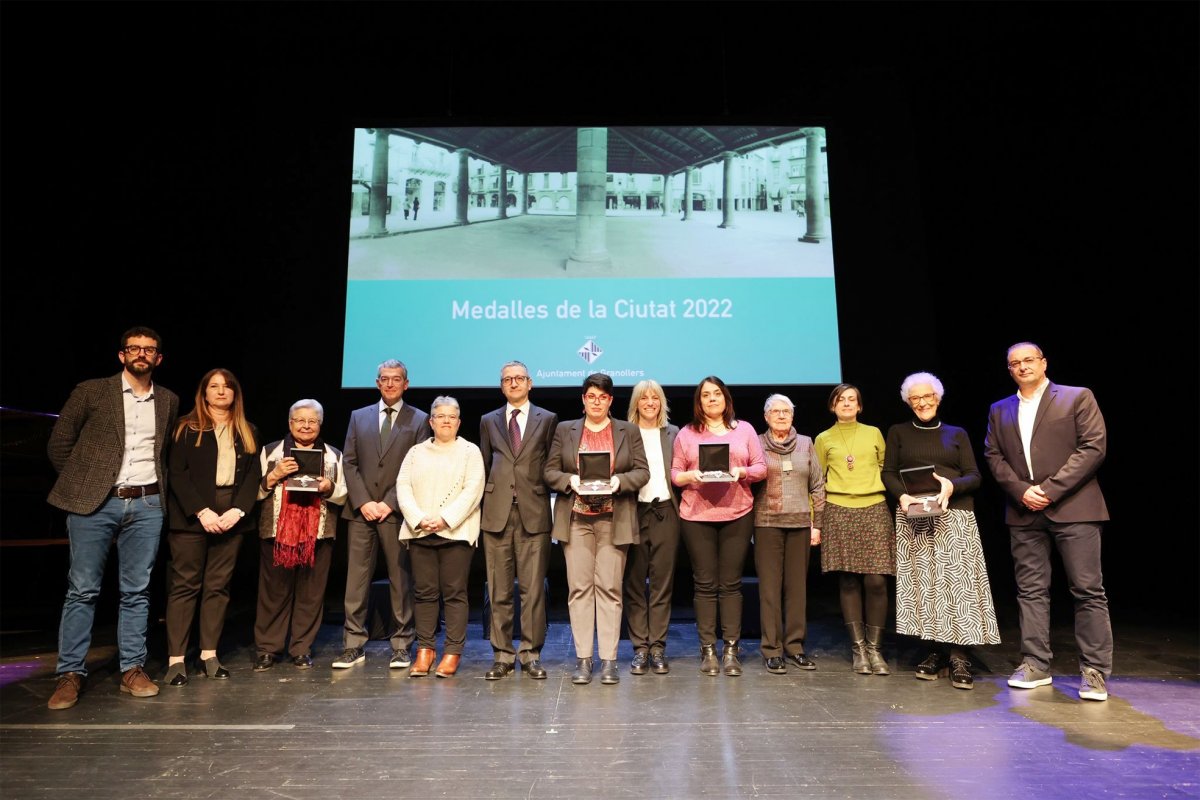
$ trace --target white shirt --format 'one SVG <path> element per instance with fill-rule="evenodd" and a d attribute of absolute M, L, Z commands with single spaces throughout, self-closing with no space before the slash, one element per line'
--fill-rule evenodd
<path fill-rule="evenodd" d="M 1033 470 L 1031 460 L 1031 442 L 1035 419 L 1042 398 L 1049 384 L 1049 380 L 1045 378 L 1031 397 L 1027 399 L 1018 392 L 1017 396 L 1019 401 L 1018 416 L 1018 423 L 1027 470 L 1028 480 L 1033 480 Z"/>
<path fill-rule="evenodd" d="M 126 374 L 121 372 L 125 430 L 123 458 L 115 486 L 141 486 L 153 484 L 158 481 L 155 458 L 155 447 L 156 419 L 153 383 L 146 395 L 136 396 Z"/>
<path fill-rule="evenodd" d="M 639 426 L 650 473 L 650 481 L 639 490 L 638 497 L 639 502 L 648 502 L 656 500 L 664 500 L 669 498 L 671 490 L 667 481 L 666 469 L 662 449 L 661 428 L 643 428 Z"/>

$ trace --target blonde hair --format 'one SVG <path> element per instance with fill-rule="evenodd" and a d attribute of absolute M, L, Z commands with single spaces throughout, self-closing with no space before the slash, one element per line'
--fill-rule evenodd
<path fill-rule="evenodd" d="M 640 419 L 638 408 L 638 404 L 644 395 L 649 392 L 654 393 L 660 400 L 660 407 L 656 427 L 663 428 L 668 425 L 669 406 L 664 392 L 659 383 L 651 379 L 646 379 L 637 383 L 633 388 L 627 415 L 628 422 L 638 424 Z"/>

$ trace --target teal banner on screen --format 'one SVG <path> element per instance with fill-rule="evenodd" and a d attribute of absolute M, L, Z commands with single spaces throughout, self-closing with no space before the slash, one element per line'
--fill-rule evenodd
<path fill-rule="evenodd" d="M 671 387 L 691 385 L 711 373 L 733 385 L 835 384 L 841 380 L 834 278 L 787 278 L 488 280 L 353 280 L 348 283 L 343 385 L 349 388 L 373 386 L 377 365 L 390 357 L 405 361 L 413 386 L 439 388 L 494 386 L 502 364 L 513 359 L 525 362 L 537 386 L 577 386 L 588 373 L 605 372 L 621 387 L 648 377 Z"/>

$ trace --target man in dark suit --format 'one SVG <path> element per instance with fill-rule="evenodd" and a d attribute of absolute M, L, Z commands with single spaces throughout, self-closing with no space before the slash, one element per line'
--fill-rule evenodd
<path fill-rule="evenodd" d="M 407 367 L 398 360 L 388 360 L 379 365 L 376 383 L 382 397 L 378 403 L 353 411 L 342 456 L 349 498 L 342 513 L 347 525 L 348 567 L 345 600 L 344 651 L 331 667 L 342 670 L 364 661 L 369 634 L 366 627 L 370 587 L 378 553 L 382 549 L 390 584 L 390 599 L 394 629 L 391 635 L 392 654 L 388 666 L 394 669 L 409 667 L 414 631 L 411 571 L 408 550 L 400 545 L 396 479 L 408 449 L 429 435 L 428 415 L 402 402 L 402 396 L 408 385 Z"/>
<path fill-rule="evenodd" d="M 1008 370 L 1019 388 L 1017 394 L 991 405 L 984 452 L 990 470 L 1007 497 L 1006 515 L 1017 583 L 1023 662 L 1007 683 L 1018 689 L 1051 684 L 1050 614 L 1051 542 L 1059 550 L 1075 604 L 1075 630 L 1082 675 L 1079 697 L 1091 700 L 1107 700 L 1106 681 L 1111 673 L 1113 644 L 1106 594 L 1101 581 L 1101 523 L 1110 518 L 1095 474 L 1106 455 L 1106 427 L 1093 393 L 1087 388 L 1056 385 L 1046 378 L 1047 361 L 1038 345 L 1024 341 L 1008 348 Z"/>
<path fill-rule="evenodd" d="M 480 446 L 487 475 L 482 505 L 482 527 L 490 608 L 490 637 L 494 653 L 494 665 L 484 674 L 487 680 L 500 680 L 513 671 L 515 661 L 519 659 L 525 672 L 533 679 L 545 679 L 547 675 L 539 660 L 546 633 L 545 582 L 550 553 L 550 533 L 552 526 L 549 492 L 543 478 L 543 468 L 558 421 L 558 416 L 529 402 L 529 395 L 533 385 L 526 366 L 517 360 L 504 365 L 501 372 L 501 390 L 507 400 L 506 405 L 483 416 L 480 426 Z M 513 640 L 514 606 L 514 577 L 520 589 L 520 650 L 514 653 Z"/>
<path fill-rule="evenodd" d="M 123 334 L 118 357 L 125 369 L 114 377 L 84 381 L 74 389 L 51 432 L 47 452 L 58 477 L 47 501 L 67 513 L 70 560 L 67 592 L 61 619 L 57 668 L 58 682 L 47 707 L 56 710 L 74 706 L 83 688 L 95 609 L 110 547 L 115 539 L 118 550 L 120 603 L 118 637 L 122 691 L 136 697 L 155 696 L 159 690 L 145 672 L 150 577 L 155 563 L 163 525 L 167 474 L 164 451 L 178 413 L 179 399 L 174 393 L 152 382 L 152 372 L 162 361 L 161 337 L 148 327 L 134 327 Z"/>

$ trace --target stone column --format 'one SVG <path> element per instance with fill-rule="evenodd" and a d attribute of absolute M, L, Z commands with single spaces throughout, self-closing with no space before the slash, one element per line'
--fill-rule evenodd
<path fill-rule="evenodd" d="M 376 128 L 372 170 L 370 212 L 367 233 L 372 236 L 382 236 L 387 234 L 386 220 L 387 208 L 387 194 L 389 134 L 381 129 Z"/>
<path fill-rule="evenodd" d="M 529 207 L 529 173 L 524 171 L 521 175 L 521 191 L 520 196 L 521 214 L 527 214 Z"/>
<path fill-rule="evenodd" d="M 683 172 L 684 176 L 683 199 L 682 197 L 683 213 L 681 219 L 685 221 L 690 220 L 692 208 L 692 191 L 691 187 L 692 175 L 692 171 L 690 167 L 685 167 Z"/>
<path fill-rule="evenodd" d="M 575 246 L 566 263 L 566 269 L 579 268 L 590 270 L 611 268 L 611 258 L 606 247 L 606 222 L 605 213 L 607 154 L 607 128 L 579 128 L 577 132 L 577 174 Z"/>
<path fill-rule="evenodd" d="M 736 183 L 735 178 L 735 172 L 737 165 L 735 158 L 736 154 L 728 150 L 723 154 L 722 219 L 719 228 L 734 228 L 734 199 Z"/>
<path fill-rule="evenodd" d="M 458 157 L 457 189 L 455 208 L 455 225 L 468 225 L 468 206 L 470 198 L 469 175 L 469 152 L 465 149 L 458 149 L 456 153 Z"/>
<path fill-rule="evenodd" d="M 507 219 L 507 168 L 503 165 L 499 165 L 499 182 L 498 211 L 498 219 Z"/>
<path fill-rule="evenodd" d="M 806 242 L 818 242 L 827 238 L 824 193 L 824 180 L 821 156 L 821 147 L 824 134 L 824 128 L 806 128 L 802 130 L 806 137 L 806 191 L 805 195 L 806 233 L 800 240 Z"/>
<path fill-rule="evenodd" d="M 660 200 L 661 214 L 665 218 L 669 213 L 669 208 L 671 197 L 671 175 L 668 173 L 662 173 L 662 192 Z"/>

